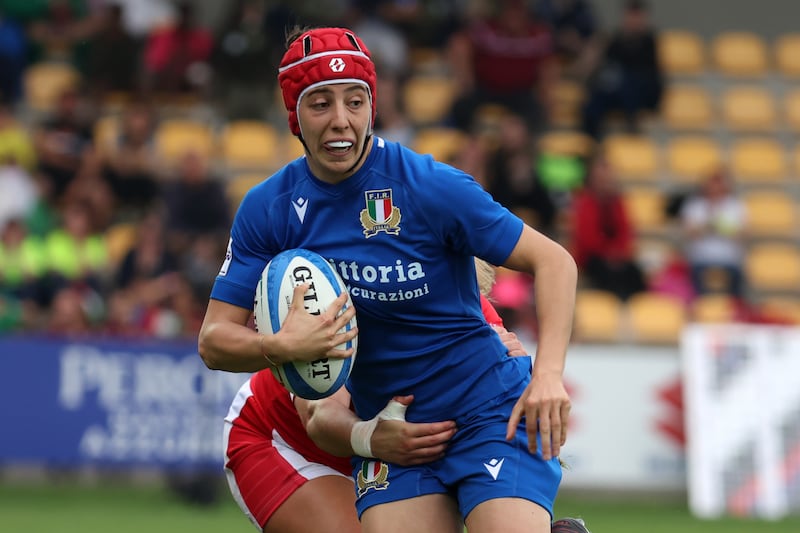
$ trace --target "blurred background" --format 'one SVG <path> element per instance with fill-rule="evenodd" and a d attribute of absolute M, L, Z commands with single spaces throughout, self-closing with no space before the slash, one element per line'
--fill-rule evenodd
<path fill-rule="evenodd" d="M 470 172 L 497 200 L 572 251 L 580 268 L 574 339 L 566 375 L 573 401 L 572 430 L 562 458 L 567 464 L 558 512 L 585 517 L 592 531 L 800 531 L 800 234 L 797 202 L 800 194 L 800 12 L 792 0 L 704 2 L 681 0 L 230 0 L 0 0 L 0 401 L 0 523 L 4 531 L 245 531 L 252 527 L 233 504 L 222 476 L 221 420 L 245 375 L 208 371 L 196 354 L 196 337 L 212 282 L 223 259 L 230 222 L 245 191 L 303 152 L 289 132 L 275 74 L 290 25 L 341 25 L 355 29 L 371 50 L 379 71 L 377 133 Z M 533 348 L 538 334 L 531 279 L 500 268 L 492 296 L 508 327 Z"/>

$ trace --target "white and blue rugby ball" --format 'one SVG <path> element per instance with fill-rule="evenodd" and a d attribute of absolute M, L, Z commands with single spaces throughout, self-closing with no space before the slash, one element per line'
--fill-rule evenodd
<path fill-rule="evenodd" d="M 256 290 L 254 309 L 256 327 L 260 332 L 275 333 L 279 331 L 291 306 L 295 287 L 306 283 L 310 286 L 305 294 L 304 308 L 311 314 L 321 314 L 343 292 L 348 292 L 345 284 L 334 268 L 321 255 L 306 249 L 290 249 L 277 254 L 264 268 Z M 323 358 L 312 362 L 297 362 L 287 363 L 271 369 L 275 376 L 287 390 L 302 398 L 313 400 L 327 397 L 339 389 L 349 376 L 355 357 L 357 337 L 339 346 L 340 349 L 354 348 L 352 356 L 344 359 Z M 348 331 L 356 326 L 355 315 L 341 331 Z M 352 305 L 349 295 L 344 310 Z"/>

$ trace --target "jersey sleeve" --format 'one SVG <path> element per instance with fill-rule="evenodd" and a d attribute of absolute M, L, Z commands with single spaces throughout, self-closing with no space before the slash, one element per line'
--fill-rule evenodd
<path fill-rule="evenodd" d="M 253 308 L 255 290 L 260 276 L 269 259 L 274 255 L 274 251 L 270 245 L 267 231 L 270 226 L 268 213 L 270 209 L 265 209 L 262 196 L 255 188 L 245 196 L 234 218 L 225 259 L 212 287 L 211 298 L 245 308 Z"/>
<path fill-rule="evenodd" d="M 479 257 L 495 265 L 503 265 L 517 243 L 523 228 L 522 220 L 492 198 L 490 194 L 469 175 L 453 167 L 437 162 L 432 162 L 432 166 L 418 185 L 424 189 L 416 196 L 424 213 L 428 213 L 428 220 L 433 232 L 438 235 L 447 246 L 462 253 Z"/>

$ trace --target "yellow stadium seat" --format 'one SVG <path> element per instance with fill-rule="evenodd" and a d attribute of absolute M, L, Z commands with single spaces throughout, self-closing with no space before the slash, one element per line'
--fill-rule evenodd
<path fill-rule="evenodd" d="M 783 103 L 784 120 L 789 129 L 795 132 L 800 132 L 800 87 L 786 92 Z"/>
<path fill-rule="evenodd" d="M 282 157 L 279 157 L 280 163 L 284 164 L 304 156 L 305 154 L 304 147 L 301 141 L 287 130 L 287 131 L 283 136 L 281 143 L 282 151 L 281 150 Z"/>
<path fill-rule="evenodd" d="M 552 93 L 550 99 L 553 124 L 558 127 L 569 128 L 577 126 L 580 121 L 581 108 L 586 98 L 586 92 L 585 85 L 572 80 L 561 79 L 553 84 Z"/>
<path fill-rule="evenodd" d="M 724 31 L 713 38 L 711 45 L 713 64 L 720 73 L 734 77 L 760 77 L 767 73 L 769 64 L 768 47 L 764 40 L 754 32 L 746 31 Z"/>
<path fill-rule="evenodd" d="M 27 67 L 23 74 L 23 88 L 25 103 L 31 109 L 37 112 L 47 112 L 52 111 L 59 97 L 64 91 L 77 88 L 81 80 L 80 74 L 76 68 L 67 63 L 46 61 L 33 64 Z"/>
<path fill-rule="evenodd" d="M 456 84 L 452 78 L 441 75 L 423 76 L 419 75 L 412 77 L 406 81 L 402 88 L 402 94 L 403 108 L 413 124 L 420 126 L 430 126 L 440 123 L 450 111 L 457 92 Z"/>
<path fill-rule="evenodd" d="M 782 146 L 777 140 L 766 137 L 740 138 L 731 144 L 730 169 L 736 180 L 745 183 L 783 182 L 787 180 L 788 172 L 784 151 Z"/>
<path fill-rule="evenodd" d="M 796 175 L 800 175 L 800 143 L 794 149 L 792 153 L 793 165 L 792 169 Z"/>
<path fill-rule="evenodd" d="M 574 331 L 575 339 L 580 342 L 615 342 L 619 340 L 622 332 L 623 304 L 614 294 L 603 290 L 587 289 L 582 289 L 577 292 L 575 306 Z"/>
<path fill-rule="evenodd" d="M 413 148 L 419 153 L 432 155 L 437 161 L 449 162 L 464 148 L 467 138 L 465 134 L 459 130 L 450 128 L 440 127 L 430 127 L 420 129 L 415 136 L 413 143 Z"/>
<path fill-rule="evenodd" d="M 239 174 L 230 178 L 226 185 L 226 192 L 230 206 L 235 212 L 245 195 L 251 188 L 268 178 L 264 174 L 250 173 L 245 174 Z"/>
<path fill-rule="evenodd" d="M 215 142 L 214 134 L 209 126 L 204 123 L 188 119 L 180 119 L 176 118 L 162 121 L 157 127 L 155 133 L 155 145 L 159 155 L 169 163 L 174 163 L 187 152 L 194 151 L 206 157 L 210 157 L 214 154 Z"/>
<path fill-rule="evenodd" d="M 774 52 L 775 64 L 778 71 L 785 76 L 795 78 L 800 76 L 800 33 L 788 33 L 778 37 L 773 47 Z"/>
<path fill-rule="evenodd" d="M 540 151 L 551 155 L 587 157 L 594 149 L 594 140 L 589 136 L 576 130 L 552 130 L 541 135 L 538 141 L 538 146 Z"/>
<path fill-rule="evenodd" d="M 637 233 L 662 233 L 666 230 L 665 223 L 665 196 L 660 190 L 648 187 L 627 188 L 623 193 L 623 199 L 626 210 L 631 222 Z"/>
<path fill-rule="evenodd" d="M 694 322 L 707 323 L 730 323 L 738 321 L 740 317 L 739 305 L 736 298 L 728 294 L 720 293 L 714 294 L 706 294 L 695 297 L 690 306 L 690 317 Z"/>
<path fill-rule="evenodd" d="M 688 313 L 683 303 L 677 298 L 658 293 L 646 292 L 633 295 L 627 302 L 627 310 L 629 319 L 632 341 L 645 344 L 675 344 L 679 342 L 682 330 L 688 320 Z"/>
<path fill-rule="evenodd" d="M 96 147 L 102 152 L 107 149 L 112 148 L 116 143 L 119 135 L 120 125 L 119 117 L 115 115 L 106 115 L 99 118 L 94 122 L 93 131 L 93 140 Z"/>
<path fill-rule="evenodd" d="M 771 93 L 763 87 L 751 86 L 736 86 L 724 90 L 721 100 L 722 118 L 725 125 L 732 130 L 741 131 L 766 131 L 774 129 L 778 123 L 778 113 L 775 101 Z"/>
<path fill-rule="evenodd" d="M 750 235 L 760 238 L 780 237 L 791 238 L 798 236 L 798 222 L 796 201 L 784 192 L 769 190 L 746 190 L 741 193 L 741 198 L 745 206 L 747 214 L 747 230 Z"/>
<path fill-rule="evenodd" d="M 706 55 L 705 44 L 701 36 L 693 31 L 673 29 L 671 30 L 663 30 L 658 36 L 658 52 L 660 65 L 668 75 L 697 75 L 703 73 L 706 68 Z"/>
<path fill-rule="evenodd" d="M 473 113 L 472 122 L 472 134 L 490 151 L 496 149 L 500 143 L 500 134 L 503 122 L 511 115 L 510 109 L 500 104 L 492 103 L 484 103 L 477 107 Z"/>
<path fill-rule="evenodd" d="M 706 89 L 700 86 L 683 84 L 668 86 L 665 92 L 661 108 L 661 116 L 666 126 L 675 130 L 706 130 L 712 125 L 715 115 L 710 94 Z"/>
<path fill-rule="evenodd" d="M 239 120 L 228 123 L 220 134 L 220 143 L 221 157 L 228 168 L 258 168 L 267 169 L 277 165 L 276 159 L 280 149 L 280 136 L 273 126 L 264 122 L 245 120 Z"/>
<path fill-rule="evenodd" d="M 621 134 L 611 134 L 604 141 L 604 150 L 607 160 L 617 176 L 622 180 L 634 180 L 653 181 L 657 180 L 660 167 L 658 149 L 656 144 L 651 138 L 644 136 Z"/>
<path fill-rule="evenodd" d="M 768 296 L 761 299 L 758 304 L 758 309 L 761 315 L 765 318 L 795 325 L 800 325 L 800 298 L 785 297 L 777 296 Z"/>
<path fill-rule="evenodd" d="M 666 150 L 667 164 L 670 173 L 675 180 L 680 181 L 696 182 L 719 168 L 723 160 L 722 150 L 718 142 L 710 137 L 698 135 L 686 135 L 672 138 L 668 143 Z"/>
<path fill-rule="evenodd" d="M 421 75 L 426 73 L 437 74 L 446 69 L 446 59 L 441 49 L 433 46 L 413 46 L 409 52 L 409 63 L 414 74 Z"/>
<path fill-rule="evenodd" d="M 757 291 L 780 293 L 792 292 L 797 293 L 800 289 L 800 249 L 794 244 L 770 242 L 751 244 L 745 257 L 745 274 L 748 285 L 753 289 Z"/>

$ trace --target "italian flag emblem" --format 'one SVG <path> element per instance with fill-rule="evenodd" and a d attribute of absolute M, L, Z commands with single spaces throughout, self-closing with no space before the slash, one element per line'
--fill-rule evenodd
<path fill-rule="evenodd" d="M 389 473 L 389 469 L 388 465 L 380 461 L 364 459 L 362 462 L 361 468 L 357 476 L 356 483 L 358 496 L 361 496 L 371 489 L 376 490 L 385 490 L 389 485 L 388 477 Z"/>
<path fill-rule="evenodd" d="M 386 222 L 392 214 L 392 193 L 391 189 L 376 191 L 366 191 L 366 199 L 367 207 L 371 220 L 377 224 L 382 224 Z"/>
<path fill-rule="evenodd" d="M 380 190 L 371 190 L 365 191 L 365 196 L 366 208 L 361 210 L 360 216 L 360 220 L 364 229 L 364 234 L 366 238 L 372 237 L 381 231 L 391 235 L 397 235 L 400 230 L 399 224 L 401 219 L 400 209 L 393 204 L 392 193 L 392 189 L 382 189 Z"/>

